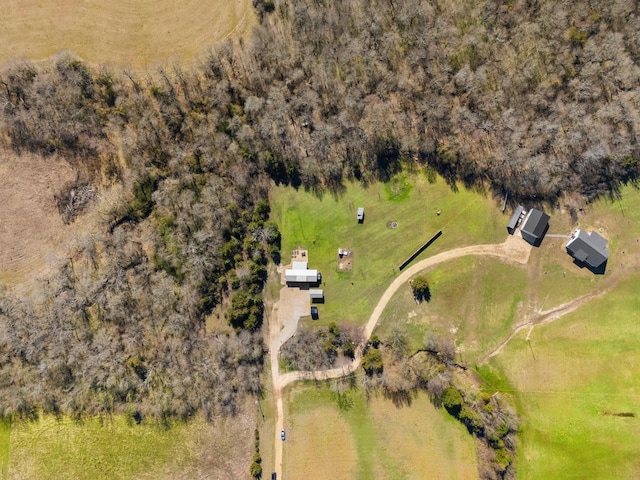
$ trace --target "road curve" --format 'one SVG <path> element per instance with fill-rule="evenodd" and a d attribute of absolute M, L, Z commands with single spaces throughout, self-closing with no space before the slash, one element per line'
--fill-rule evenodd
<path fill-rule="evenodd" d="M 280 437 L 280 432 L 284 427 L 282 392 L 287 385 L 300 380 L 317 379 L 322 380 L 342 377 L 353 372 L 359 367 L 364 349 L 384 310 L 388 303 L 399 289 L 404 286 L 412 277 L 421 271 L 444 262 L 471 255 L 478 255 L 498 258 L 510 262 L 527 264 L 532 247 L 519 238 L 510 235 L 505 242 L 498 244 L 477 245 L 458 248 L 441 253 L 420 261 L 400 273 L 392 282 L 382 295 L 364 328 L 362 343 L 357 346 L 355 356 L 353 361 L 341 367 L 326 370 L 306 371 L 296 371 L 279 374 L 278 357 L 280 346 L 294 334 L 290 329 L 283 337 L 280 322 L 276 321 L 277 315 L 273 315 L 270 324 L 270 355 L 274 396 L 276 407 L 275 454 L 275 471 L 278 479 L 282 479 L 282 458 L 283 446 Z"/>

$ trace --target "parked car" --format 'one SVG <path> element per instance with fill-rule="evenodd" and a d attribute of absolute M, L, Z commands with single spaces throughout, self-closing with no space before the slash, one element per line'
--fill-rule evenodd
<path fill-rule="evenodd" d="M 285 431 L 283 428 L 281 431 L 280 437 L 281 435 L 281 440 L 284 441 L 285 441 L 286 438 Z"/>
<path fill-rule="evenodd" d="M 311 306 L 311 316 L 313 320 L 317 320 L 319 317 L 318 307 L 316 306 Z"/>
<path fill-rule="evenodd" d="M 357 210 L 357 217 L 358 223 L 363 223 L 364 221 L 364 207 L 359 207 Z"/>
<path fill-rule="evenodd" d="M 277 480 L 277 476 L 276 472 L 272 472 L 271 479 L 272 480 Z"/>

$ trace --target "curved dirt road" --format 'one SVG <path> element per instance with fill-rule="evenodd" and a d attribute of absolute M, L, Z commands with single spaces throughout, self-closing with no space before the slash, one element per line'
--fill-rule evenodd
<path fill-rule="evenodd" d="M 275 450 L 275 471 L 278 479 L 282 479 L 282 461 L 283 443 L 280 438 L 280 432 L 284 427 L 282 392 L 286 386 L 296 381 L 308 379 L 325 379 L 338 378 L 354 372 L 360 365 L 364 348 L 377 324 L 386 306 L 396 292 L 413 276 L 423 270 L 444 262 L 470 255 L 479 255 L 499 258 L 506 261 L 523 264 L 527 264 L 532 247 L 526 243 L 519 237 L 509 236 L 504 243 L 462 247 L 438 254 L 418 262 L 400 273 L 389 286 L 382 295 L 364 328 L 363 339 L 362 343 L 357 347 L 354 360 L 348 364 L 341 367 L 326 370 L 308 371 L 293 371 L 281 375 L 279 371 L 278 356 L 280 348 L 295 332 L 297 324 L 297 319 L 283 320 L 277 304 L 274 308 L 270 323 L 270 355 L 273 385 L 274 400 L 276 405 Z"/>

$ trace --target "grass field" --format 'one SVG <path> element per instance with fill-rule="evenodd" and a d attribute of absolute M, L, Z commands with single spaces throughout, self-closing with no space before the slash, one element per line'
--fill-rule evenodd
<path fill-rule="evenodd" d="M 435 333 L 437 337 L 448 336 L 455 339 L 464 362 L 474 364 L 479 356 L 494 348 L 509 335 L 514 324 L 522 320 L 527 293 L 527 275 L 525 267 L 509 265 L 494 259 L 473 256 L 461 258 L 438 266 L 425 272 L 430 281 L 431 301 L 416 304 L 409 286 L 396 294 L 385 310 L 376 333 L 381 339 L 390 338 L 391 328 L 399 327 L 406 332 L 413 349 L 422 348 L 426 333 Z"/>
<path fill-rule="evenodd" d="M 548 325 L 534 328 L 528 343 L 524 332 L 513 340 L 500 355 L 494 358 L 483 375 L 499 389 L 509 390 L 514 393 L 522 421 L 518 463 L 519 477 L 525 479 L 568 478 L 592 478 L 605 479 L 640 478 L 640 445 L 637 441 L 640 435 L 640 389 L 640 352 L 637 347 L 640 342 L 640 305 L 637 270 L 640 259 L 637 254 L 637 246 L 640 241 L 640 193 L 632 187 L 622 189 L 622 199 L 614 202 L 603 199 L 590 206 L 580 222 L 581 228 L 602 230 L 610 240 L 611 256 L 604 277 L 595 277 L 580 270 L 576 282 L 568 289 L 556 270 L 545 278 L 548 297 L 582 293 L 586 290 L 599 288 L 599 283 L 613 276 L 621 281 L 603 298 L 589 302 L 578 310 Z M 578 270 L 573 264 L 566 268 Z"/>
<path fill-rule="evenodd" d="M 441 411 L 435 409 L 424 394 L 417 396 L 410 407 L 396 408 L 391 401 L 373 397 L 368 404 L 360 391 L 350 389 L 346 393 L 348 406 L 339 407 L 336 393 L 327 386 L 318 387 L 308 384 L 293 387 L 285 397 L 285 412 L 287 437 L 284 450 L 284 478 L 333 479 L 470 479 L 477 478 L 477 470 L 474 440 L 467 433 L 463 426 Z"/>
<path fill-rule="evenodd" d="M 9 462 L 11 430 L 11 422 L 8 418 L 0 418 L 0 480 L 6 480 L 8 475 L 8 462 Z"/>
<path fill-rule="evenodd" d="M 637 348 L 640 341 L 640 301 L 637 296 L 638 279 L 632 279 L 620 285 L 604 299 L 581 309 L 554 323 L 534 331 L 530 339 L 531 349 L 522 336 L 514 340 L 492 364 L 495 369 L 507 377 L 515 389 L 520 414 L 523 419 L 519 463 L 520 478 L 531 479 L 558 478 L 582 478 L 615 479 L 640 477 L 640 424 L 638 418 L 640 414 L 640 353 Z"/>
<path fill-rule="evenodd" d="M 0 64 L 13 58 L 43 59 L 62 50 L 69 50 L 90 62 L 132 66 L 140 68 L 147 67 L 173 59 L 185 62 L 215 43 L 228 37 L 246 33 L 256 22 L 255 14 L 250 0 L 204 0 L 187 0 L 179 2 L 175 0 L 116 0 L 109 2 L 94 0 L 7 0 L 2 3 L 2 14 L 0 18 Z"/>
<path fill-rule="evenodd" d="M 26 154 L 19 156 L 12 152 L 0 148 L 0 226 L 0 282 L 12 284 L 32 278 L 57 254 L 62 254 L 62 246 L 68 244 L 72 233 L 79 229 L 64 224 L 58 212 L 54 197 L 66 183 L 74 180 L 74 173 L 71 167 L 62 159 L 55 157 L 45 159 L 36 155 Z"/>
<path fill-rule="evenodd" d="M 501 242 L 506 237 L 505 220 L 492 199 L 462 188 L 455 193 L 439 178 L 431 185 L 423 175 L 402 173 L 400 180 L 395 179 L 387 184 L 374 184 L 366 188 L 358 184 L 348 184 L 344 193 L 337 196 L 326 194 L 320 197 L 310 192 L 297 191 L 289 187 L 274 188 L 271 198 L 272 217 L 280 227 L 283 239 L 283 263 L 287 263 L 292 248 L 305 247 L 309 250 L 310 268 L 317 268 L 322 272 L 326 303 L 320 306 L 320 324 L 332 321 L 365 322 L 382 293 L 398 272 L 398 265 L 442 228 L 443 234 L 420 258 L 463 245 Z M 353 270 L 349 272 L 337 272 L 338 248 L 354 251 Z M 356 211 L 359 206 L 365 207 L 365 220 L 363 224 L 356 223 Z M 403 186 L 408 182 L 411 187 L 410 195 L 405 195 Z M 389 228 L 389 222 L 397 222 L 397 229 Z M 441 209 L 441 215 L 436 215 L 436 209 Z"/>
<path fill-rule="evenodd" d="M 10 450 L 7 479 L 113 479 L 204 478 L 220 478 L 230 474 L 239 479 L 246 474 L 253 450 L 253 431 L 256 419 L 251 415 L 208 423 L 199 418 L 187 424 L 178 423 L 168 429 L 154 425 L 129 425 L 122 415 L 102 424 L 95 417 L 80 424 L 67 420 L 58 421 L 50 416 L 33 423 L 15 423 L 10 430 Z M 5 436 L 0 436 L 0 447 L 4 447 Z"/>

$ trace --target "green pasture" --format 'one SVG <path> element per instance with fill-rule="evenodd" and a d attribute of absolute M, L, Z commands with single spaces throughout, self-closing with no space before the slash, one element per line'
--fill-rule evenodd
<path fill-rule="evenodd" d="M 11 432 L 11 423 L 10 419 L 2 417 L 4 418 L 0 418 L 0 480 L 7 480 L 8 470 L 9 455 Z"/>
<path fill-rule="evenodd" d="M 436 266 L 424 272 L 430 281 L 431 301 L 417 304 L 408 285 L 396 294 L 385 310 L 376 333 L 383 341 L 390 336 L 391 329 L 398 327 L 405 331 L 412 349 L 423 348 L 426 334 L 455 339 L 463 362 L 473 364 L 481 356 L 494 348 L 511 333 L 513 326 L 522 320 L 527 292 L 527 275 L 525 267 L 510 265 L 489 257 L 468 256 Z"/>
<path fill-rule="evenodd" d="M 133 425 L 120 415 L 101 423 L 97 418 L 89 418 L 80 423 L 67 419 L 58 420 L 48 416 L 34 422 L 14 422 L 11 429 L 10 446 L 10 455 L 3 455 L 4 460 L 8 457 L 8 477 L 6 466 L 3 473 L 5 478 L 52 479 L 148 479 L 198 476 L 202 468 L 212 472 L 228 469 L 215 463 L 235 456 L 245 458 L 248 470 L 249 455 L 245 444 L 252 444 L 253 430 L 244 432 L 239 421 L 209 424 L 202 419 L 195 419 L 188 423 L 175 423 L 169 428 L 156 425 Z M 4 429 L 1 437 L 3 453 L 8 439 L 8 430 Z M 215 460 L 206 459 L 211 454 L 216 456 Z M 220 436 L 220 431 L 225 431 L 225 435 Z"/>
<path fill-rule="evenodd" d="M 320 323 L 326 324 L 332 321 L 364 323 L 387 286 L 398 273 L 398 266 L 440 229 L 444 234 L 417 259 L 457 247 L 476 244 L 502 242 L 506 236 L 505 224 L 508 218 L 499 211 L 494 200 L 482 194 L 462 188 L 454 192 L 440 177 L 431 184 L 423 173 L 403 173 L 386 184 L 378 183 L 367 186 L 350 182 L 340 194 L 326 193 L 322 195 L 282 186 L 273 189 L 271 195 L 272 218 L 279 226 L 283 237 L 282 252 L 283 264 L 288 263 L 291 250 L 297 247 L 307 248 L 309 252 L 309 267 L 322 271 L 326 303 L 320 306 Z M 338 248 L 354 251 L 353 270 L 349 272 L 337 272 Z M 356 222 L 356 209 L 361 206 L 365 208 L 365 220 L 362 225 Z M 397 228 L 390 228 L 390 222 L 397 222 Z"/>
<path fill-rule="evenodd" d="M 409 406 L 397 407 L 389 400 L 376 396 L 367 401 L 361 389 L 346 389 L 340 395 L 326 384 L 318 385 L 307 383 L 292 387 L 284 397 L 287 438 L 284 447 L 284 477 L 312 479 L 422 479 L 427 478 L 450 479 L 477 479 L 477 466 L 474 440 L 460 423 L 433 406 L 425 395 L 417 395 Z"/>
<path fill-rule="evenodd" d="M 637 278 L 632 277 L 619 285 L 605 298 L 587 304 L 575 312 L 551 324 L 535 329 L 527 343 L 524 333 L 510 343 L 503 352 L 492 360 L 491 366 L 508 378 L 514 389 L 522 422 L 518 467 L 522 479 L 566 478 L 590 478 L 607 479 L 638 478 L 640 474 L 640 392 L 640 352 L 638 348 L 640 341 L 640 303 Z"/>

